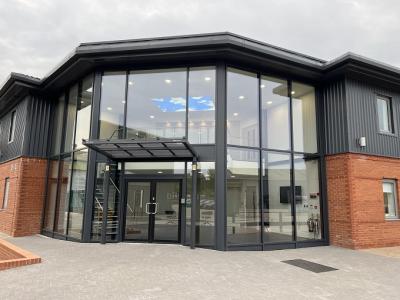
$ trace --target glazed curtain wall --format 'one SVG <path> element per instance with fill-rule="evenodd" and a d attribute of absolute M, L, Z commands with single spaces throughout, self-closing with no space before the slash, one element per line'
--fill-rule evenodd
<path fill-rule="evenodd" d="M 202 67 L 200 68 L 185 68 L 121 72 L 105 72 L 102 77 L 100 111 L 100 131 L 99 135 L 100 139 L 135 138 L 145 139 L 158 138 L 187 138 L 193 144 L 215 144 L 215 67 Z"/>
<path fill-rule="evenodd" d="M 319 158 L 317 144 L 316 108 L 314 87 L 285 79 L 272 77 L 232 68 L 227 69 L 227 181 L 226 202 L 227 246 L 281 243 L 321 239 L 321 214 L 319 170 Z"/>
<path fill-rule="evenodd" d="M 53 236 L 66 237 L 80 240 L 82 236 L 83 215 L 86 191 L 86 184 L 88 151 L 82 144 L 82 139 L 89 138 L 89 134 L 91 123 L 91 117 L 93 82 L 93 75 L 89 75 L 66 91 L 58 100 L 53 115 L 53 128 L 50 149 L 50 153 L 48 177 L 47 196 L 44 214 L 43 231 Z"/>

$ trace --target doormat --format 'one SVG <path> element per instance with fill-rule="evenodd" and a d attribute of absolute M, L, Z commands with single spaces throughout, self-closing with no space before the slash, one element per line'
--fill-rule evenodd
<path fill-rule="evenodd" d="M 327 266 L 309 261 L 301 259 L 295 259 L 291 260 L 281 261 L 284 263 L 298 267 L 315 273 L 320 273 L 338 270 L 338 269 Z"/>

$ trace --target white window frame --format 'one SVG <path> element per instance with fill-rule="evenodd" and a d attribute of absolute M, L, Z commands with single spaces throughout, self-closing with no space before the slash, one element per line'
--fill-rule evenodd
<path fill-rule="evenodd" d="M 384 195 L 384 193 L 383 189 L 385 184 L 391 184 L 393 187 L 394 204 L 395 208 L 395 215 L 393 216 L 387 216 L 385 212 L 385 219 L 388 220 L 398 220 L 399 218 L 398 202 L 397 191 L 397 184 L 396 180 L 390 179 L 386 179 L 382 181 L 382 191 Z M 385 206 L 384 207 L 385 209 Z"/>
<path fill-rule="evenodd" d="M 4 210 L 7 209 L 9 200 L 10 186 L 10 178 L 6 176 L 4 184 L 4 190 L 3 197 L 2 208 L 0 209 Z"/>
<path fill-rule="evenodd" d="M 378 123 L 379 132 L 385 134 L 394 134 L 394 124 L 393 120 L 394 116 L 393 117 L 392 99 L 389 97 L 380 95 L 376 95 L 376 107 L 377 111 Z M 386 102 L 387 106 L 387 122 L 388 130 L 382 129 L 380 125 L 381 124 L 381 120 L 384 117 L 380 115 L 379 110 L 379 101 L 383 101 Z"/>
<path fill-rule="evenodd" d="M 11 114 L 10 123 L 9 132 L 8 143 L 10 143 L 14 141 L 15 134 L 16 120 L 16 111 L 14 110 Z"/>

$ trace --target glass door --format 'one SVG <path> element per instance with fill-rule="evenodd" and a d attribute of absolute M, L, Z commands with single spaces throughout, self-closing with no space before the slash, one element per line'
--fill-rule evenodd
<path fill-rule="evenodd" d="M 181 181 L 174 180 L 151 180 L 149 181 L 128 181 L 127 184 L 125 232 L 125 240 L 170 242 L 179 242 L 180 217 Z"/>
<path fill-rule="evenodd" d="M 156 181 L 155 186 L 156 213 L 154 216 L 154 241 L 161 241 L 178 242 L 179 238 L 179 234 L 180 198 L 180 181 Z"/>
<path fill-rule="evenodd" d="M 125 225 L 125 239 L 130 240 L 148 240 L 149 236 L 149 211 L 151 204 L 150 198 L 151 194 L 151 182 L 135 182 L 129 181 L 127 185 L 126 218 Z"/>

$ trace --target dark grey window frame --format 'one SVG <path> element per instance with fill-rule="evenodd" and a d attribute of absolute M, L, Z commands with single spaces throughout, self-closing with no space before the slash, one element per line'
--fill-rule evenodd
<path fill-rule="evenodd" d="M 12 143 L 13 142 L 15 137 L 16 117 L 16 110 L 15 110 L 11 112 L 10 119 L 9 134 L 8 139 L 8 143 Z"/>
<path fill-rule="evenodd" d="M 215 99 L 215 144 L 198 144 L 194 146 L 214 147 L 215 157 L 210 159 L 215 159 L 216 184 L 215 197 L 215 250 L 265 250 L 304 247 L 319 245 L 328 245 L 328 236 L 326 194 L 326 181 L 323 175 L 325 171 L 323 126 L 321 126 L 324 118 L 321 114 L 323 105 L 318 82 L 301 78 L 288 76 L 281 72 L 277 72 L 262 68 L 252 69 L 238 62 L 232 63 L 221 59 L 196 63 L 169 63 L 153 65 L 120 68 L 116 67 L 95 69 L 89 73 L 94 75 L 93 85 L 91 119 L 90 138 L 97 138 L 99 133 L 99 123 L 101 91 L 101 82 L 103 73 L 115 71 L 126 72 L 126 80 L 128 80 L 128 72 L 132 70 L 148 70 L 178 68 L 186 68 L 189 77 L 189 70 L 194 67 L 216 67 L 216 73 L 215 86 L 216 90 Z M 261 75 L 283 78 L 290 82 L 294 81 L 314 86 L 316 100 L 315 104 L 317 113 L 316 119 L 317 133 L 317 148 L 318 152 L 311 155 L 303 152 L 292 151 L 292 157 L 297 154 L 309 156 L 319 160 L 319 185 L 321 196 L 321 240 L 315 240 L 286 243 L 251 245 L 240 245 L 227 247 L 226 240 L 226 154 L 228 146 L 226 140 L 226 79 L 228 66 L 234 68 L 245 70 L 258 74 L 258 79 L 261 80 Z M 89 149 L 86 181 L 86 192 L 82 234 L 82 240 L 47 232 L 44 234 L 61 239 L 84 242 L 90 242 L 92 207 L 91 199 L 93 198 L 95 169 L 97 162 L 105 161 L 102 156 Z M 264 150 L 287 153 L 289 152 L 275 149 L 262 148 L 261 131 L 259 135 L 260 147 L 253 148 L 262 151 Z M 124 113 L 126 118 L 127 101 L 125 101 Z M 60 146 L 63 147 L 65 137 L 63 135 Z M 259 115 L 259 126 L 262 127 L 262 119 Z M 125 99 L 127 95 L 128 84 L 126 84 Z M 262 169 L 260 161 L 260 181 Z M 262 106 L 258 103 L 260 114 Z M 65 153 L 54 156 L 59 158 Z M 186 117 L 186 126 L 188 126 L 188 117 Z M 84 79 L 86 75 L 81 77 L 79 81 Z M 184 181 L 183 189 L 187 186 Z M 119 236 L 116 242 L 121 241 Z M 238 148 L 242 146 L 231 145 Z M 202 156 L 203 161 L 208 161 Z M 259 102 L 261 96 L 259 91 Z M 290 124 L 291 132 L 293 126 Z M 248 149 L 253 147 L 242 147 Z M 261 205 L 263 199 L 260 197 Z M 188 105 L 186 112 L 188 115 Z M 188 133 L 186 128 L 186 138 Z M 125 136 L 125 132 L 120 134 Z M 289 95 L 291 104 L 291 95 Z M 262 183 L 259 188 L 262 189 Z M 123 182 L 121 179 L 120 186 Z M 292 193 L 294 194 L 294 187 Z"/>
<path fill-rule="evenodd" d="M 393 100 L 392 97 L 385 95 L 379 94 L 375 94 L 375 98 L 376 118 L 377 116 L 376 122 L 379 134 L 389 135 L 393 135 L 393 137 L 396 133 L 394 118 L 393 104 Z M 389 131 L 382 130 L 380 127 L 380 121 L 381 117 L 379 114 L 378 104 L 378 100 L 383 100 L 388 103 L 387 108 L 388 106 L 388 123 Z"/>
<path fill-rule="evenodd" d="M 118 138 L 126 138 L 127 132 L 126 126 L 127 124 L 128 92 L 129 88 L 128 84 L 130 72 L 135 71 L 167 70 L 170 69 L 185 69 L 186 75 L 186 100 L 185 125 L 185 138 L 188 139 L 189 107 L 188 99 L 190 91 L 189 78 L 191 68 L 196 68 L 207 67 L 214 68 L 216 75 L 217 73 L 217 65 L 214 61 L 214 63 L 188 64 L 180 65 L 182 64 L 176 64 L 169 66 L 152 66 L 132 68 L 110 68 L 104 69 L 98 72 L 100 79 L 100 87 L 104 75 L 104 73 L 113 72 L 118 72 L 125 73 L 126 81 L 125 86 L 124 121 L 123 128 L 118 133 Z M 217 117 L 217 111 L 216 104 L 218 96 L 217 95 L 218 88 L 217 79 L 217 74 L 215 77 L 215 107 L 214 118 L 216 123 Z M 100 132 L 100 117 L 101 111 L 99 110 L 97 113 L 98 114 L 97 119 L 98 117 L 97 124 L 93 122 L 93 118 L 91 124 L 95 124 L 97 129 L 96 138 L 99 138 Z M 210 146 L 215 146 L 216 141 L 213 143 L 193 144 L 191 145 Z M 99 103 L 98 104 L 100 109 L 101 103 L 101 88 L 100 88 L 98 98 Z M 216 139 L 216 128 L 214 128 L 214 134 Z M 92 101 L 94 102 L 93 94 L 92 96 Z M 92 112 L 93 115 L 93 109 Z"/>
<path fill-rule="evenodd" d="M 250 149 L 260 151 L 259 160 L 260 167 L 259 171 L 260 189 L 260 211 L 261 215 L 260 220 L 262 226 L 261 235 L 261 244 L 227 244 L 226 229 L 225 230 L 225 250 L 238 250 L 246 248 L 256 250 L 268 250 L 290 248 L 304 247 L 314 245 L 328 244 L 328 233 L 326 196 L 326 183 L 322 176 L 325 174 L 324 154 L 323 143 L 321 140 L 323 136 L 323 126 L 321 123 L 323 119 L 318 112 L 322 111 L 319 103 L 320 99 L 318 87 L 316 83 L 301 80 L 301 78 L 296 78 L 282 74 L 266 72 L 238 64 L 226 63 L 225 81 L 227 83 L 228 68 L 233 68 L 257 74 L 258 81 L 259 133 L 259 147 L 244 146 L 225 143 L 225 161 L 228 147 L 234 147 L 238 149 Z M 282 243 L 277 242 L 267 243 L 264 242 L 264 235 L 262 234 L 264 221 L 263 189 L 262 182 L 263 178 L 262 173 L 262 151 L 273 151 L 273 152 L 290 154 L 291 160 L 291 172 L 290 176 L 291 182 L 291 191 L 292 199 L 295 199 L 295 178 L 294 159 L 295 155 L 303 155 L 313 159 L 317 159 L 319 164 L 318 173 L 319 178 L 320 200 L 321 238 L 317 240 L 301 241 L 297 241 L 296 202 L 291 200 L 292 210 L 293 241 Z M 262 122 L 262 103 L 261 84 L 263 76 L 275 77 L 281 79 L 287 80 L 288 84 L 289 110 L 290 117 L 289 121 L 290 133 L 290 150 L 284 150 L 268 148 L 263 147 L 261 130 L 264 125 Z M 292 83 L 294 81 L 299 83 L 313 86 L 315 90 L 315 109 L 317 114 L 316 119 L 317 145 L 317 153 L 311 153 L 295 151 L 293 141 L 293 106 Z M 225 195 L 227 192 L 227 184 L 225 179 Z M 225 104 L 227 107 L 227 98 L 225 94 Z M 226 202 L 225 204 L 225 223 L 226 221 Z M 225 92 L 227 93 L 227 86 L 225 82 Z M 226 122 L 226 114 L 225 116 L 225 124 Z"/>
<path fill-rule="evenodd" d="M 68 209 L 66 229 L 66 235 L 55 232 L 56 221 L 56 212 L 58 211 L 59 207 L 60 188 L 62 168 L 60 163 L 63 158 L 70 156 L 72 165 L 75 153 L 76 152 L 81 151 L 85 149 L 85 147 L 74 149 L 72 146 L 72 150 L 68 152 L 63 151 L 66 140 L 66 120 L 68 112 L 67 110 L 69 99 L 69 91 L 74 85 L 78 84 L 78 94 L 77 99 L 78 101 L 82 94 L 82 81 L 90 75 L 92 78 L 92 89 L 94 90 L 95 72 L 89 72 L 70 84 L 59 93 L 57 99 L 59 99 L 63 94 L 64 98 L 64 106 L 62 118 L 62 122 L 61 137 L 58 154 L 50 156 L 51 148 L 47 149 L 48 157 L 47 175 L 48 177 L 50 166 L 50 161 L 57 160 L 59 165 L 57 182 L 56 201 L 54 211 L 53 230 L 49 231 L 43 229 L 44 223 L 44 217 L 42 220 L 41 233 L 52 238 L 81 242 L 83 241 L 84 224 L 85 224 L 83 217 L 81 235 L 80 239 L 77 239 L 68 235 L 70 206 L 72 199 L 71 192 L 67 201 Z M 90 133 L 92 129 L 93 118 L 94 91 L 92 93 L 92 103 L 90 121 Z M 46 188 L 46 193 L 43 208 L 43 213 L 46 209 L 48 204 L 47 193 L 49 183 L 47 179 Z M 90 153 L 88 153 L 86 176 L 86 187 L 88 186 L 88 178 Z M 73 134 L 73 143 L 75 143 L 76 131 L 76 124 L 77 110 L 75 113 L 75 122 Z M 52 142 L 52 137 L 54 126 L 52 126 L 52 130 L 49 134 L 48 141 L 49 146 Z M 83 214 L 85 216 L 87 192 L 87 188 L 86 188 L 85 199 L 85 204 Z M 54 118 L 55 114 L 54 113 L 51 121 L 53 125 L 55 120 Z M 71 177 L 69 189 L 71 189 L 72 181 Z M 56 109 L 55 105 L 52 110 Z M 71 170 L 71 175 L 72 177 L 72 168 Z"/>

